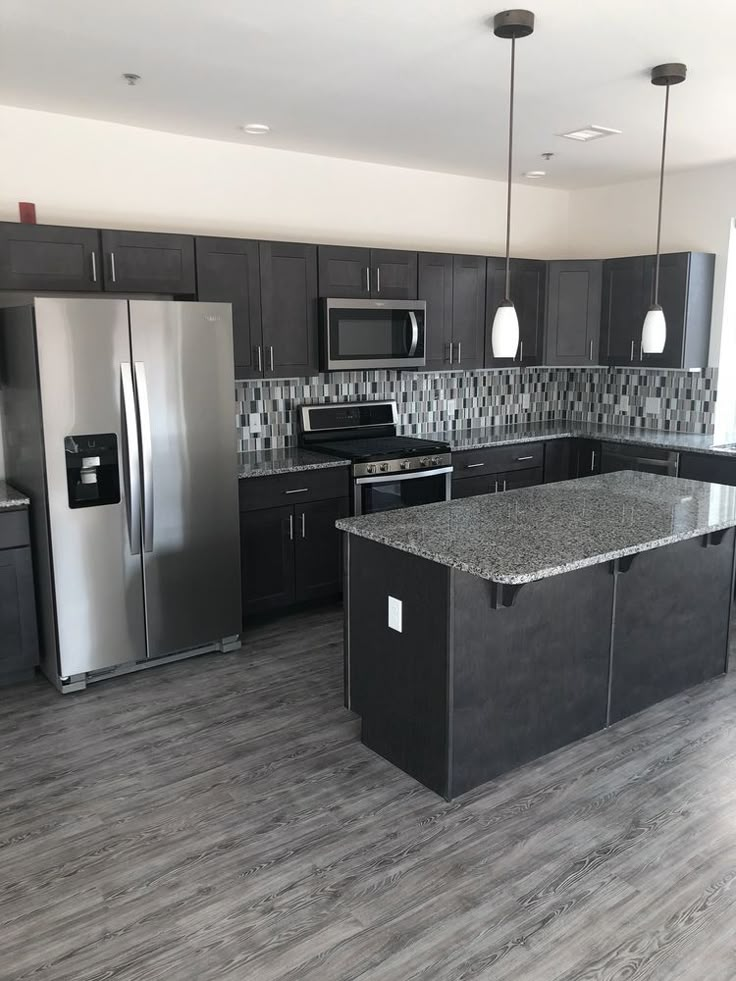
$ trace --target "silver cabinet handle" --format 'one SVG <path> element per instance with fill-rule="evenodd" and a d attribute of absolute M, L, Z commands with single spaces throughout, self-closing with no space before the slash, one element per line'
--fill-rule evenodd
<path fill-rule="evenodd" d="M 143 362 L 135 362 L 135 378 L 140 424 L 142 486 L 142 508 L 143 542 L 144 551 L 153 552 L 154 518 L 154 500 L 152 446 L 152 439 L 145 367 Z"/>
<path fill-rule="evenodd" d="M 453 353 L 454 345 L 452 341 L 450 341 L 449 344 L 449 364 L 452 366 L 454 362 L 453 359 Z"/>
<path fill-rule="evenodd" d="M 523 340 L 521 340 L 520 343 L 520 352 L 519 359 L 520 363 L 523 362 Z"/>
<path fill-rule="evenodd" d="M 269 348 L 270 370 L 272 373 L 274 370 L 274 349 L 272 345 L 270 345 Z"/>
<path fill-rule="evenodd" d="M 503 481 L 503 491 L 505 492 L 507 489 L 507 482 L 505 478 Z"/>
<path fill-rule="evenodd" d="M 96 254 L 93 249 L 91 252 L 91 266 L 92 282 L 95 283 L 97 282 L 97 269 Z"/>
<path fill-rule="evenodd" d="M 292 512 L 289 516 L 289 537 L 290 541 L 294 541 L 294 517 Z"/>
<path fill-rule="evenodd" d="M 114 284 L 116 281 L 116 273 L 115 254 L 111 250 L 110 255 L 111 280 Z"/>
<path fill-rule="evenodd" d="M 306 539 L 306 512 L 302 511 L 301 516 L 301 535 L 302 539 Z"/>
<path fill-rule="evenodd" d="M 592 474 L 595 470 L 596 460 L 596 452 L 594 449 L 591 454 L 591 472 Z"/>
<path fill-rule="evenodd" d="M 494 480 L 494 493 L 498 493 L 498 479 Z"/>
<path fill-rule="evenodd" d="M 593 340 L 591 339 L 589 343 L 589 359 L 592 363 L 593 357 Z"/>
<path fill-rule="evenodd" d="M 639 360 L 643 362 L 643 342 L 640 342 L 640 351 Z"/>
<path fill-rule="evenodd" d="M 461 364 L 462 360 L 461 352 L 462 348 L 462 342 L 460 341 L 458 342 L 457 343 L 457 360 L 458 364 Z"/>
<path fill-rule="evenodd" d="M 630 350 L 630 361 L 634 362 L 634 350 L 635 342 L 632 338 Z"/>
<path fill-rule="evenodd" d="M 470 469 L 477 468 L 485 466 L 485 464 L 481 462 L 482 463 L 476 463 L 467 465 L 465 469 Z"/>
<path fill-rule="evenodd" d="M 121 383 L 123 418 L 123 435 L 125 447 L 124 473 L 127 496 L 127 508 L 128 530 L 131 554 L 140 555 L 141 513 L 140 480 L 140 461 L 137 422 L 134 404 L 135 400 L 131 366 L 129 362 L 121 363 Z"/>
<path fill-rule="evenodd" d="M 261 345 L 257 345 L 257 350 L 258 372 L 262 372 L 263 368 L 262 351 Z"/>
<path fill-rule="evenodd" d="M 370 294 L 370 266 L 365 268 L 366 286 L 366 293 Z"/>
<path fill-rule="evenodd" d="M 303 488 L 289 489 L 284 492 L 287 495 L 295 494 L 304 493 L 308 492 L 309 488 L 307 487 L 301 487 Z"/>
<path fill-rule="evenodd" d="M 408 353 L 409 358 L 415 356 L 419 340 L 419 327 L 415 311 L 409 311 L 409 318 L 412 330 L 412 338 L 410 347 Z"/>
<path fill-rule="evenodd" d="M 525 456 L 517 457 L 516 460 L 518 462 L 526 461 L 534 459 L 533 455 L 529 455 Z"/>
<path fill-rule="evenodd" d="M 377 293 L 380 293 L 380 267 L 376 267 L 376 289 Z"/>

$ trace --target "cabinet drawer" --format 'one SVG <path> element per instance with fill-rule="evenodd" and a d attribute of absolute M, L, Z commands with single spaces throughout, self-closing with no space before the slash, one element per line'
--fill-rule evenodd
<path fill-rule="evenodd" d="M 452 455 L 455 479 L 460 479 L 510 471 L 543 467 L 544 457 L 544 443 L 527 443 L 482 449 L 457 452 Z"/>
<path fill-rule="evenodd" d="M 23 510 L 4 512 L 0 511 L 0 549 L 18 548 L 30 545 L 28 518 L 27 511 Z"/>
<path fill-rule="evenodd" d="M 341 466 L 320 470 L 303 471 L 273 476 L 246 478 L 239 482 L 240 509 L 244 511 L 255 510 L 289 504 L 298 504 L 310 501 L 349 497 L 349 467 Z"/>

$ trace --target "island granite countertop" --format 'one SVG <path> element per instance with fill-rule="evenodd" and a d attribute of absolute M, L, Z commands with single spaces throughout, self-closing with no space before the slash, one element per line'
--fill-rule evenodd
<path fill-rule="evenodd" d="M 336 526 L 344 531 L 500 584 L 519 585 L 736 526 L 736 488 L 633 471 L 624 471 L 557 483 L 338 520 Z"/>
<path fill-rule="evenodd" d="M 240 453 L 237 462 L 239 479 L 244 479 L 318 469 L 349 466 L 350 461 L 297 447 L 280 448 Z"/>
<path fill-rule="evenodd" d="M 28 508 L 30 505 L 30 501 L 28 497 L 15 490 L 11 485 L 0 479 L 0 510 L 15 510 Z"/>
<path fill-rule="evenodd" d="M 557 421 L 551 421 L 504 427 L 477 427 L 470 429 L 443 429 L 439 428 L 413 433 L 404 430 L 403 435 L 441 440 L 449 443 L 452 450 L 457 451 L 567 438 L 582 438 L 652 447 L 678 452 L 692 452 L 736 458 L 736 434 L 720 436 L 598 424 Z"/>

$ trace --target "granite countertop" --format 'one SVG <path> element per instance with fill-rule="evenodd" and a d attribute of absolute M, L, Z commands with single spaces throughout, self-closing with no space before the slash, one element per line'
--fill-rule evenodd
<path fill-rule="evenodd" d="M 30 502 L 29 498 L 17 491 L 11 485 L 0 479 L 0 510 L 15 510 L 30 507 Z"/>
<path fill-rule="evenodd" d="M 736 525 L 736 488 L 639 472 L 625 471 L 546 485 L 338 520 L 339 529 L 501 584 L 523 584 L 694 537 Z"/>
<path fill-rule="evenodd" d="M 627 443 L 676 451 L 689 451 L 736 458 L 736 446 L 725 446 L 732 440 L 736 444 L 736 434 L 723 436 L 692 434 L 646 429 L 635 429 L 609 425 L 568 422 L 541 422 L 522 426 L 476 428 L 460 430 L 434 430 L 404 435 L 415 435 L 425 438 L 432 438 L 448 442 L 454 451 L 476 449 L 569 437 L 597 439 L 607 442 Z"/>
<path fill-rule="evenodd" d="M 349 466 L 350 461 L 295 447 L 273 449 L 238 454 L 238 474 L 241 479 L 276 475 L 286 473 L 326 468 Z"/>

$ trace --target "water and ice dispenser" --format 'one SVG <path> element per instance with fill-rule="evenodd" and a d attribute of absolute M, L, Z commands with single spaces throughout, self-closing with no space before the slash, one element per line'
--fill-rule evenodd
<path fill-rule="evenodd" d="M 116 434 L 68 435 L 64 439 L 69 507 L 73 509 L 120 503 L 120 482 L 117 438 Z"/>

